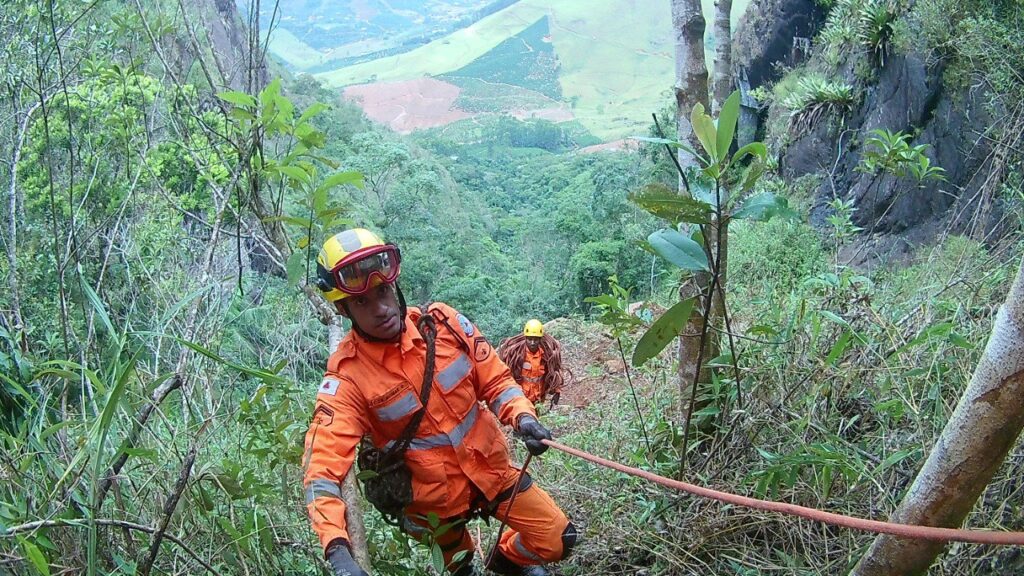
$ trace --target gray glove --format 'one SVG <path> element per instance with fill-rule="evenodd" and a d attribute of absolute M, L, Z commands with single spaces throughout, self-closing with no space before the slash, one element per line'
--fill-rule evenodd
<path fill-rule="evenodd" d="M 333 542 L 329 548 L 327 554 L 327 559 L 334 571 L 335 576 L 370 576 L 354 560 L 346 542 L 340 539 Z"/>
<path fill-rule="evenodd" d="M 534 456 L 538 456 L 544 453 L 548 448 L 541 440 L 550 440 L 553 438 L 550 432 L 531 415 L 527 414 L 520 417 L 518 421 L 518 433 L 523 439 L 529 452 Z"/>

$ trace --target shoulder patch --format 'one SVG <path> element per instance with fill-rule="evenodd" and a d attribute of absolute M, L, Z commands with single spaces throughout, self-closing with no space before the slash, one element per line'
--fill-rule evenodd
<path fill-rule="evenodd" d="M 492 349 L 487 340 L 483 337 L 478 337 L 474 339 L 474 357 L 476 361 L 481 362 L 487 359 L 490 355 Z"/>
<path fill-rule="evenodd" d="M 318 394 L 335 396 L 340 385 L 340 381 L 336 378 L 330 377 L 325 377 L 319 387 Z"/>
<path fill-rule="evenodd" d="M 457 316 L 457 319 L 463 331 L 467 337 L 472 337 L 475 331 L 473 324 L 462 314 L 460 312 Z"/>

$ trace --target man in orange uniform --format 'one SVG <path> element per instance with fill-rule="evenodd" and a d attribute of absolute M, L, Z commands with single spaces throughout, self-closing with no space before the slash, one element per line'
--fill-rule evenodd
<path fill-rule="evenodd" d="M 395 445 L 407 447 L 398 453 L 412 482 L 400 512 L 402 530 L 422 541 L 438 543 L 450 573 L 460 576 L 480 575 L 472 563 L 473 543 L 464 525 L 473 514 L 490 515 L 507 521 L 508 526 L 487 569 L 502 575 L 544 576 L 550 573 L 541 565 L 566 558 L 576 541 L 576 530 L 546 492 L 511 465 L 508 447 L 497 422 L 511 425 L 536 456 L 548 448 L 541 441 L 552 436 L 538 421 L 534 409 L 484 337 L 467 318 L 445 304 L 432 304 L 426 313 L 436 321 L 436 332 L 429 347 L 421 331 L 423 310 L 407 308 L 397 282 L 401 260 L 398 248 L 365 229 L 350 229 L 331 237 L 318 255 L 318 285 L 324 297 L 352 322 L 353 327 L 330 357 L 306 440 L 304 487 L 308 514 L 336 576 L 363 576 L 368 574 L 352 560 L 340 487 L 355 458 L 357 446 L 364 437 L 381 453 L 394 454 Z M 444 524 L 455 526 L 434 537 L 426 515 L 436 514 Z M 424 375 L 432 347 L 434 375 L 429 382 Z"/>
<path fill-rule="evenodd" d="M 525 324 L 523 333 L 526 341 L 526 354 L 522 364 L 521 383 L 525 396 L 532 402 L 542 401 L 543 393 L 543 380 L 545 375 L 544 356 L 540 346 L 543 335 L 543 326 L 539 320 L 531 319 Z"/>
<path fill-rule="evenodd" d="M 552 406 L 558 403 L 563 385 L 560 343 L 550 335 L 545 335 L 543 325 L 538 319 L 530 319 L 525 325 L 521 336 L 514 336 L 503 341 L 498 349 L 499 356 L 506 365 L 510 367 L 513 378 L 520 384 L 527 399 L 534 403 L 544 402 L 548 394 L 552 394 Z"/>

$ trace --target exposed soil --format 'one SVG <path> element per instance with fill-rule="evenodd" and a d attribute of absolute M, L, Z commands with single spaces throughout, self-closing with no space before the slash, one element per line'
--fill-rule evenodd
<path fill-rule="evenodd" d="M 586 325 L 579 321 L 560 318 L 548 322 L 545 326 L 546 331 L 559 339 L 562 346 L 563 368 L 571 372 L 572 376 L 568 378 L 560 400 L 560 407 L 584 408 L 593 402 L 598 402 L 619 394 L 622 388 L 623 365 L 614 340 L 604 331 L 595 331 L 592 324 Z"/>
<path fill-rule="evenodd" d="M 480 115 L 459 108 L 455 103 L 461 92 L 461 88 L 453 84 L 433 78 L 424 77 L 416 80 L 372 83 L 350 86 L 343 89 L 342 94 L 343 98 L 359 105 L 370 120 L 386 125 L 396 132 L 406 134 L 419 129 L 443 126 L 462 119 L 470 118 Z M 510 111 L 511 115 L 521 120 L 542 119 L 557 123 L 575 119 L 572 110 L 562 105 L 538 109 L 526 109 Z"/>
<path fill-rule="evenodd" d="M 432 78 L 421 78 L 415 80 L 366 84 L 347 87 L 343 91 L 344 98 L 360 105 L 367 117 L 377 122 L 388 125 L 394 131 L 405 134 L 419 129 L 445 125 L 460 120 L 472 117 L 473 115 L 457 108 L 454 104 L 461 90 L 458 86 Z"/>

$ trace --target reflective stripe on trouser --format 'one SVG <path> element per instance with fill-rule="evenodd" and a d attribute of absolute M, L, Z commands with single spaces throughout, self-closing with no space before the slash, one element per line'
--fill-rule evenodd
<path fill-rule="evenodd" d="M 510 560 L 519 565 L 534 565 L 558 561 L 564 557 L 562 535 L 568 524 L 568 519 L 547 493 L 533 482 L 527 489 L 517 494 L 512 509 L 507 518 L 509 499 L 499 504 L 493 517 L 499 521 L 506 519 L 506 527 L 499 545 L 499 550 Z M 452 567 L 453 559 L 458 552 L 465 550 L 467 555 L 472 555 L 474 547 L 472 538 L 463 524 L 450 528 L 437 538 L 437 543 L 442 550 L 446 566 Z M 419 516 L 406 516 L 403 528 L 407 533 L 423 543 L 429 543 L 430 528 L 426 518 Z M 463 522 L 457 518 L 441 520 L 441 526 L 454 522 Z M 520 478 L 517 473 L 503 490 L 507 490 Z M 486 555 L 490 550 L 483 550 Z"/>
<path fill-rule="evenodd" d="M 494 516 L 499 521 L 505 519 L 508 529 L 502 534 L 499 549 L 509 560 L 521 566 L 532 565 L 558 561 L 564 556 L 563 552 L 562 535 L 568 524 L 568 519 L 547 493 L 535 483 L 525 490 L 516 495 L 511 511 L 508 510 L 509 500 L 500 503 Z"/>

